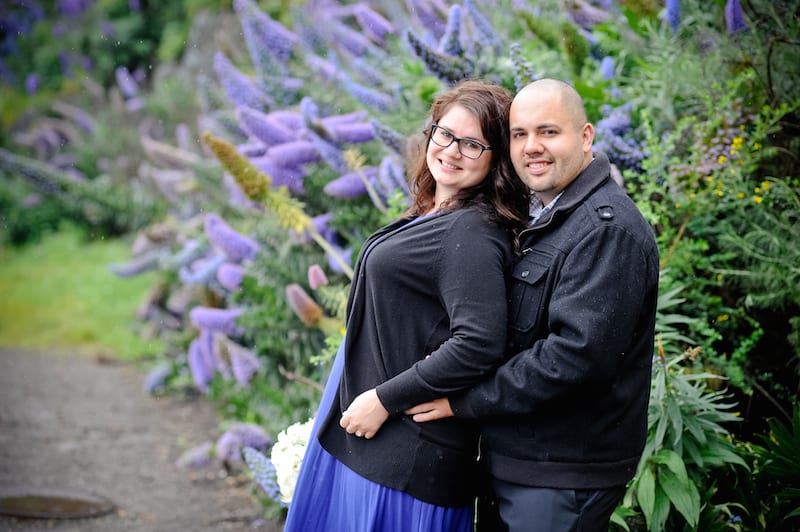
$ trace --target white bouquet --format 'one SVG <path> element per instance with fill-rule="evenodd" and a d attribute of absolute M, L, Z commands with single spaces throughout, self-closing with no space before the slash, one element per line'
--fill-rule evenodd
<path fill-rule="evenodd" d="M 314 417 L 305 422 L 299 422 L 291 425 L 277 435 L 277 439 L 271 450 L 271 460 L 275 469 L 277 482 L 280 492 L 280 497 L 282 502 L 289 504 L 292 499 L 300 468 L 310 436 L 314 421 Z"/>

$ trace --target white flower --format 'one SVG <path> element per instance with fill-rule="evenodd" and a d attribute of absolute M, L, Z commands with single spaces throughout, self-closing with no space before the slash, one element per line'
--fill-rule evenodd
<path fill-rule="evenodd" d="M 314 422 L 314 417 L 303 423 L 297 422 L 278 434 L 276 443 L 272 446 L 271 460 L 274 465 L 282 502 L 289 504 L 293 496 L 296 482 Z"/>

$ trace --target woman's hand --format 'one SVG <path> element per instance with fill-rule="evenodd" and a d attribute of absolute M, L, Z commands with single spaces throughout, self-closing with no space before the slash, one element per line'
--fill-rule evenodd
<path fill-rule="evenodd" d="M 426 422 L 454 416 L 454 414 L 447 398 L 441 398 L 417 405 L 403 412 L 408 415 L 413 415 L 412 419 L 416 422 Z"/>
<path fill-rule="evenodd" d="M 364 392 L 355 398 L 348 408 L 345 410 L 340 421 L 340 426 L 345 429 L 348 433 L 368 439 L 373 438 L 382 425 L 389 418 L 389 413 L 384 407 L 378 397 L 375 388 Z"/>

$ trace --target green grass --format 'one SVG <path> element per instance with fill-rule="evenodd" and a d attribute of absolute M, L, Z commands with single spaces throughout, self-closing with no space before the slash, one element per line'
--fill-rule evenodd
<path fill-rule="evenodd" d="M 134 332 L 136 308 L 142 303 L 155 280 L 155 272 L 126 279 L 118 278 L 108 270 L 108 264 L 125 262 L 130 256 L 130 245 L 122 240 L 84 241 L 77 229 L 65 228 L 57 233 L 46 237 L 40 242 L 18 249 L 0 249 L 0 346 L 36 349 L 72 349 L 83 353 L 100 354 L 128 359 L 154 355 L 164 350 L 159 340 L 145 340 Z"/>

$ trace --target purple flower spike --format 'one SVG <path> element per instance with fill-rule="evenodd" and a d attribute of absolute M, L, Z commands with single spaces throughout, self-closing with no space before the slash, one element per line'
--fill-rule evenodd
<path fill-rule="evenodd" d="M 139 95 L 139 86 L 131 74 L 127 67 L 121 66 L 114 70 L 114 76 L 117 81 L 117 86 L 122 94 L 126 99 L 134 98 Z"/>
<path fill-rule="evenodd" d="M 225 255 L 219 254 L 211 257 L 199 259 L 195 261 L 188 267 L 181 267 L 179 271 L 179 277 L 182 282 L 188 284 L 206 285 L 215 277 L 217 268 L 227 260 Z"/>
<path fill-rule="evenodd" d="M 217 52 L 214 57 L 214 69 L 218 76 L 229 98 L 236 104 L 251 107 L 255 109 L 270 108 L 275 102 L 250 78 L 237 69 L 223 53 Z"/>
<path fill-rule="evenodd" d="M 26 77 L 25 82 L 25 89 L 27 94 L 34 94 L 38 90 L 39 82 L 39 76 L 35 73 L 31 73 Z"/>
<path fill-rule="evenodd" d="M 391 96 L 374 89 L 365 86 L 346 78 L 344 81 L 345 88 L 354 98 L 362 103 L 382 112 L 389 112 L 394 106 L 394 100 Z"/>
<path fill-rule="evenodd" d="M 314 264 L 309 267 L 308 272 L 308 281 L 310 286 L 314 291 L 321 286 L 328 285 L 328 280 L 324 272 L 318 264 Z"/>
<path fill-rule="evenodd" d="M 186 266 L 198 259 L 207 251 L 206 247 L 201 245 L 196 239 L 188 239 L 183 244 L 182 248 L 176 252 L 170 257 L 166 259 L 166 265 L 170 267 L 181 267 Z"/>
<path fill-rule="evenodd" d="M 354 14 L 359 25 L 369 37 L 380 44 L 384 43 L 386 35 L 395 33 L 395 27 L 388 20 L 365 4 L 356 4 Z"/>
<path fill-rule="evenodd" d="M 336 79 L 338 76 L 338 70 L 336 66 L 330 62 L 314 54 L 306 54 L 306 62 L 310 69 L 324 80 L 329 81 Z"/>
<path fill-rule="evenodd" d="M 261 364 L 258 358 L 253 352 L 234 342 L 228 342 L 227 345 L 230 362 L 233 375 L 239 385 L 245 387 L 249 386 L 250 381 L 255 374 L 261 369 Z"/>
<path fill-rule="evenodd" d="M 234 423 L 226 432 L 221 435 L 216 444 L 216 456 L 225 462 L 238 464 L 242 462 L 242 449 L 245 447 L 250 447 L 261 451 L 265 451 L 272 445 L 273 441 L 260 426 L 252 423 Z"/>
<path fill-rule="evenodd" d="M 478 8 L 474 0 L 464 0 L 463 5 L 468 17 L 472 22 L 478 33 L 477 37 L 483 43 L 494 49 L 496 54 L 500 54 L 503 49 L 503 42 L 498 36 L 497 32 L 489 21 Z"/>
<path fill-rule="evenodd" d="M 311 129 L 306 132 L 310 137 L 312 142 L 323 160 L 334 170 L 339 173 L 346 172 L 348 168 L 347 162 L 344 158 L 342 151 L 338 145 L 323 138 Z"/>
<path fill-rule="evenodd" d="M 70 17 L 76 17 L 85 11 L 91 4 L 93 0 L 59 0 L 57 4 L 57 9 L 60 14 Z"/>
<path fill-rule="evenodd" d="M 129 71 L 126 66 L 120 66 L 115 69 L 115 78 L 119 89 L 123 96 L 127 99 L 133 98 L 139 95 L 139 87 L 138 85 Z"/>
<path fill-rule="evenodd" d="M 187 450 L 182 453 L 176 461 L 178 467 L 191 469 L 195 470 L 204 468 L 210 465 L 212 461 L 213 449 L 213 442 L 209 441 Z"/>
<path fill-rule="evenodd" d="M 680 24 L 681 13 L 680 4 L 680 0 L 666 0 L 666 6 L 665 17 L 672 31 L 677 31 Z"/>
<path fill-rule="evenodd" d="M 332 213 L 325 213 L 312 218 L 312 222 L 317 232 L 323 235 L 329 230 L 328 224 L 332 221 L 334 217 Z"/>
<path fill-rule="evenodd" d="M 259 249 L 258 244 L 250 238 L 240 234 L 231 228 L 220 216 L 215 213 L 209 213 L 205 219 L 205 231 L 211 242 L 222 250 L 231 262 L 238 262 L 248 259 L 253 259 L 256 255 Z"/>
<path fill-rule="evenodd" d="M 328 260 L 328 264 L 331 269 L 332 270 L 337 273 L 345 273 L 341 265 L 340 261 L 350 266 L 352 265 L 352 260 L 353 248 L 343 248 L 337 244 L 331 243 L 334 253 L 336 253 L 339 259 L 332 257 L 330 252 L 326 254 Z"/>
<path fill-rule="evenodd" d="M 408 30 L 406 33 L 407 40 L 413 51 L 426 65 L 431 72 L 441 79 L 449 83 L 455 83 L 472 75 L 474 69 L 472 65 L 462 57 L 443 54 L 424 43 L 422 39 L 415 34 L 413 30 Z"/>
<path fill-rule="evenodd" d="M 605 80 L 610 80 L 614 78 L 615 74 L 614 62 L 612 56 L 605 56 L 601 62 L 601 72 Z"/>
<path fill-rule="evenodd" d="M 272 186 L 275 187 L 285 186 L 292 192 L 298 194 L 304 194 L 304 185 L 303 180 L 306 173 L 301 167 L 287 167 L 278 165 L 268 156 L 249 159 L 251 163 L 271 178 Z"/>
<path fill-rule="evenodd" d="M 263 454 L 249 447 L 243 447 L 243 455 L 254 478 L 263 489 L 269 498 L 285 507 L 287 505 L 281 501 L 280 487 L 278 486 L 276 469 L 272 461 Z"/>
<path fill-rule="evenodd" d="M 243 267 L 237 264 L 225 263 L 220 266 L 217 271 L 217 279 L 223 287 L 231 291 L 239 291 L 241 288 L 241 283 L 245 275 L 245 271 Z"/>
<path fill-rule="evenodd" d="M 357 123 L 353 124 L 334 124 L 327 126 L 332 138 L 335 142 L 350 143 L 359 143 L 368 142 L 375 139 L 376 135 L 373 127 L 371 123 Z"/>
<path fill-rule="evenodd" d="M 236 146 L 238 152 L 248 158 L 256 157 L 260 157 L 266 155 L 267 150 L 268 146 L 257 140 L 252 140 L 254 141 L 243 144 L 240 144 Z"/>
<path fill-rule="evenodd" d="M 439 41 L 438 50 L 443 53 L 451 55 L 461 55 L 463 51 L 460 40 L 461 29 L 462 25 L 462 13 L 460 4 L 455 4 L 450 7 L 446 29 L 444 34 Z"/>
<path fill-rule="evenodd" d="M 340 198 L 353 198 L 361 196 L 367 192 L 367 187 L 362 178 L 359 172 L 351 172 L 343 175 L 338 178 L 331 181 L 323 188 L 324 192 L 330 196 Z"/>
<path fill-rule="evenodd" d="M 281 110 L 277 110 L 269 113 L 269 117 L 287 128 L 291 130 L 297 130 L 303 127 L 304 123 L 301 113 L 295 111 Z"/>
<path fill-rule="evenodd" d="M 239 334 L 240 330 L 236 324 L 236 320 L 244 311 L 238 308 L 226 309 L 222 309 L 209 307 L 197 306 L 190 311 L 190 318 L 191 322 L 196 328 L 233 335 Z"/>
<path fill-rule="evenodd" d="M 299 105 L 300 111 L 303 117 L 305 124 L 312 124 L 316 122 L 319 118 L 319 107 L 314 101 L 311 97 L 304 97 L 301 101 Z"/>
<path fill-rule="evenodd" d="M 262 53 L 266 51 L 273 55 L 282 62 L 286 62 L 291 55 L 293 47 L 300 41 L 295 34 L 260 10 L 255 3 L 249 0 L 234 0 L 233 5 L 234 9 L 239 16 L 246 33 L 251 34 L 254 42 L 247 44 L 256 48 L 255 53 Z"/>
<path fill-rule="evenodd" d="M 414 14 L 421 24 L 431 32 L 437 40 L 445 33 L 445 24 L 435 12 L 430 3 L 425 0 L 407 0 L 409 11 Z"/>
<path fill-rule="evenodd" d="M 357 111 L 338 115 L 333 115 L 322 118 L 320 121 L 326 128 L 332 126 L 350 124 L 362 122 L 367 119 L 368 115 L 367 111 Z"/>
<path fill-rule="evenodd" d="M 155 394 L 162 390 L 166 387 L 167 380 L 172 373 L 172 365 L 167 363 L 168 364 L 161 364 L 152 369 L 145 378 L 143 385 L 144 392 L 148 394 Z"/>
<path fill-rule="evenodd" d="M 319 162 L 322 158 L 319 152 L 313 142 L 305 140 L 298 140 L 271 147 L 267 153 L 274 163 L 281 166 L 290 167 L 298 166 L 303 164 Z"/>
<path fill-rule="evenodd" d="M 387 156 L 381 162 L 378 172 L 377 178 L 377 182 L 387 199 L 395 190 L 401 190 L 406 197 L 410 196 L 409 190 L 404 171 L 404 165 L 397 157 Z"/>
<path fill-rule="evenodd" d="M 371 119 L 370 123 L 371 123 L 377 137 L 388 147 L 399 154 L 405 154 L 407 141 L 406 137 L 403 135 L 375 119 Z"/>
<path fill-rule="evenodd" d="M 333 30 L 333 39 L 345 50 L 356 57 L 362 57 L 375 45 L 367 38 L 343 24 L 335 23 Z"/>
<path fill-rule="evenodd" d="M 127 264 L 113 264 L 109 265 L 109 271 L 122 278 L 132 277 L 141 273 L 155 269 L 159 264 L 161 251 L 155 250 L 151 250 L 148 252 L 144 253 L 139 256 L 132 259 Z"/>
<path fill-rule="evenodd" d="M 593 6 L 584 0 L 573 0 L 567 3 L 570 7 L 567 7 L 567 14 L 572 21 L 583 28 L 591 30 L 595 25 L 605 23 L 609 17 L 607 13 L 601 9 Z"/>
<path fill-rule="evenodd" d="M 194 383 L 199 390 L 204 393 L 208 393 L 208 384 L 213 379 L 215 372 L 215 366 L 209 365 L 203 352 L 200 340 L 196 338 L 189 344 L 188 355 L 188 361 L 189 367 Z"/>
<path fill-rule="evenodd" d="M 210 330 L 202 329 L 199 335 L 196 339 L 205 365 L 211 369 L 212 375 L 214 371 L 224 371 L 219 366 L 217 359 L 217 354 L 218 350 L 217 345 L 216 334 Z"/>
<path fill-rule="evenodd" d="M 292 141 L 296 139 L 296 132 L 281 123 L 270 115 L 248 107 L 239 106 L 236 110 L 237 118 L 242 129 L 251 136 L 257 139 L 267 146 L 271 146 Z"/>
<path fill-rule="evenodd" d="M 725 19 L 728 33 L 731 34 L 742 31 L 747 31 L 749 28 L 745 20 L 740 0 L 727 0 L 725 8 Z"/>

